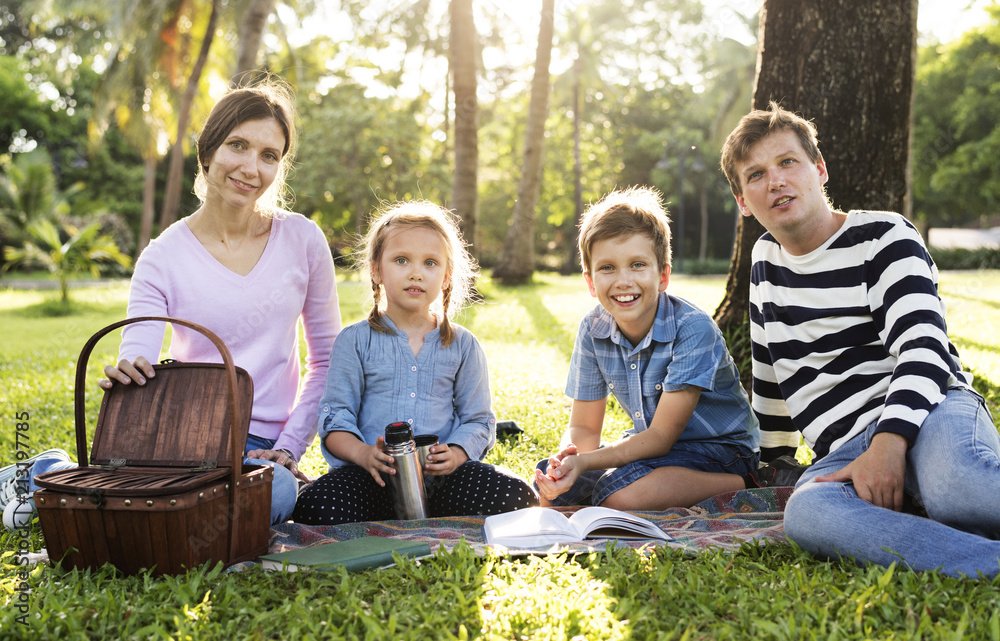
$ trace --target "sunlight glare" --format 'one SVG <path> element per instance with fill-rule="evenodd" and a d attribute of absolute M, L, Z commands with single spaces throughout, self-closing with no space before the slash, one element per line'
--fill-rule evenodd
<path fill-rule="evenodd" d="M 523 36 L 530 37 L 532 42 L 536 36 L 541 17 L 542 0 L 486 0 L 483 4 L 487 13 L 493 15 L 504 16 L 519 27 Z M 578 4 L 577 0 L 556 0 L 555 10 L 560 13 L 565 13 L 570 11 Z"/>

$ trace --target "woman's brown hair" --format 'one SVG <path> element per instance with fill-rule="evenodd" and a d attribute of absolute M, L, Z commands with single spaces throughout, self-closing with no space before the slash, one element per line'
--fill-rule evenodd
<path fill-rule="evenodd" d="M 235 128 L 246 121 L 275 118 L 283 130 L 285 141 L 277 174 L 268 191 L 258 200 L 257 210 L 265 215 L 271 215 L 276 210 L 284 209 L 290 199 L 286 185 L 286 177 L 293 158 L 297 139 L 297 134 L 294 121 L 295 109 L 290 90 L 285 83 L 270 76 L 254 85 L 233 89 L 215 104 L 205 122 L 197 142 L 199 169 L 195 184 L 195 194 L 204 201 L 207 189 L 207 173 L 209 164 L 215 153 Z"/>

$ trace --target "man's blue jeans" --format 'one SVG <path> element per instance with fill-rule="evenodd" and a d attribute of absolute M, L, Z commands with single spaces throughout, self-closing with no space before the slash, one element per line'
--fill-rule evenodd
<path fill-rule="evenodd" d="M 1000 438 L 982 399 L 973 392 L 952 388 L 945 399 L 924 421 L 916 441 L 908 451 L 905 490 L 924 508 L 929 518 L 878 507 L 859 498 L 850 482 L 814 482 L 815 477 L 840 470 L 867 450 L 874 435 L 875 424 L 810 467 L 799 481 L 785 511 L 785 535 L 805 550 L 827 558 L 848 557 L 885 566 L 895 561 L 914 570 L 939 570 L 948 575 L 993 576 L 1000 573 L 1000 482 Z"/>

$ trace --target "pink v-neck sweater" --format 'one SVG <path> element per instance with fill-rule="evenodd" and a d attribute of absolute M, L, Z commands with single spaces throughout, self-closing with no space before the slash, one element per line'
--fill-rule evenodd
<path fill-rule="evenodd" d="M 317 406 L 324 389 L 332 345 L 341 328 L 333 260 L 325 236 L 316 224 L 299 214 L 285 213 L 273 220 L 267 246 L 251 273 L 242 277 L 223 266 L 207 251 L 182 219 L 169 227 L 141 253 L 131 280 L 128 317 L 164 315 L 196 322 L 217 334 L 227 344 L 236 365 L 250 372 L 255 387 L 250 434 L 276 441 L 274 448 L 286 448 L 299 458 L 316 435 Z M 124 327 L 119 359 L 133 360 L 141 355 L 153 363 L 159 362 L 164 333 L 163 323 L 140 323 Z M 179 326 L 173 327 L 169 356 L 183 362 L 222 362 L 219 352 L 209 340 L 193 330 Z M 301 317 L 307 350 L 304 376 L 300 378 L 300 364 L 298 322 Z"/>

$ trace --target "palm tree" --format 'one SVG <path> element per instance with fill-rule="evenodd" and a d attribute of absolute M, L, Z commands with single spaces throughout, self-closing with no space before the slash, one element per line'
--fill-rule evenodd
<path fill-rule="evenodd" d="M 523 165 L 512 220 L 507 233 L 504 244 L 493 273 L 494 277 L 508 284 L 520 284 L 529 280 L 534 272 L 534 226 L 536 204 L 542 176 L 542 156 L 550 90 L 549 74 L 554 28 L 554 0 L 543 0 L 527 126 L 525 132 Z"/>
<path fill-rule="evenodd" d="M 13 163 L 5 164 L 0 179 L 0 241 L 0 245 L 18 245 L 26 239 L 29 226 L 36 221 L 54 219 L 69 212 L 69 199 L 84 187 L 79 183 L 60 191 L 56 184 L 50 157 L 42 148 L 28 153 L 19 155 Z"/>
<path fill-rule="evenodd" d="M 176 218 L 182 182 L 183 150 L 194 99 L 218 18 L 219 0 L 212 0 L 210 16 L 205 17 L 205 3 L 186 0 L 125 0 L 111 5 L 105 32 L 112 47 L 107 56 L 108 65 L 95 99 L 97 116 L 91 126 L 92 140 L 99 141 L 112 113 L 128 139 L 143 155 L 145 166 L 142 216 L 137 250 L 141 251 L 151 236 L 154 213 L 156 166 L 169 137 L 168 130 L 175 130 L 171 160 L 165 192 L 161 228 Z M 202 47 L 189 78 L 184 81 L 184 71 L 191 54 L 192 39 L 188 31 L 207 22 Z M 86 0 L 67 0 L 60 9 L 64 14 L 85 14 L 92 3 Z"/>
<path fill-rule="evenodd" d="M 604 28 L 594 29 L 595 23 L 587 6 L 579 5 L 568 13 L 569 27 L 566 39 L 575 48 L 575 57 L 568 76 L 560 79 L 569 83 L 572 118 L 574 175 L 574 217 L 566 221 L 566 236 L 569 241 L 566 259 L 560 271 L 565 274 L 578 273 L 580 267 L 578 242 L 579 226 L 584 210 L 582 153 L 581 148 L 581 128 L 586 91 L 598 88 L 609 95 L 616 95 L 616 90 L 602 79 L 600 70 L 602 57 L 600 47 Z"/>
<path fill-rule="evenodd" d="M 454 107 L 454 167 L 451 206 L 461 218 L 461 227 L 464 238 L 471 246 L 469 250 L 476 254 L 476 231 L 478 219 L 478 110 L 477 87 L 477 35 L 473 15 L 472 0 L 450 0 L 450 35 L 449 39 L 450 61 L 453 77 Z"/>
<path fill-rule="evenodd" d="M 166 150 L 164 144 L 171 126 L 176 126 L 170 103 L 171 90 L 165 83 L 156 81 L 157 76 L 149 58 L 135 55 L 129 64 L 112 64 L 103 76 L 95 94 L 95 116 L 88 126 L 91 141 L 100 144 L 112 116 L 128 142 L 140 152 L 144 163 L 144 178 L 140 227 L 134 255 L 138 256 L 150 241 L 155 213 L 156 166 Z"/>
<path fill-rule="evenodd" d="M 569 104 L 573 119 L 574 189 L 574 218 L 565 220 L 564 231 L 568 242 L 566 259 L 561 269 L 562 273 L 574 273 L 580 269 L 577 239 L 585 201 L 581 152 L 581 127 L 586 125 L 588 96 L 599 92 L 612 99 L 619 99 L 620 85 L 608 79 L 633 74 L 647 62 L 657 65 L 669 64 L 678 69 L 677 51 L 684 49 L 665 45 L 676 37 L 665 25 L 697 24 L 701 17 L 701 3 L 696 1 L 664 3 L 654 3 L 643 0 L 591 0 L 590 2 L 570 4 L 566 12 L 568 27 L 561 40 L 574 49 L 573 66 L 556 81 L 556 90 L 561 92 Z M 627 60 L 631 66 L 620 66 Z"/>
<path fill-rule="evenodd" d="M 63 230 L 69 237 L 66 241 L 62 241 L 59 230 L 51 219 L 41 219 L 30 224 L 27 229 L 30 240 L 26 241 L 22 248 L 6 247 L 4 255 L 8 263 L 4 269 L 19 265 L 40 265 L 56 276 L 60 284 L 61 300 L 65 305 L 69 303 L 69 280 L 85 270 L 95 277 L 99 276 L 99 264 L 113 262 L 129 268 L 131 261 L 129 257 L 121 253 L 110 234 L 100 234 L 100 223 L 95 222 L 81 230 L 71 225 L 64 225 Z"/>
<path fill-rule="evenodd" d="M 240 25 L 236 64 L 232 79 L 233 83 L 239 83 L 245 75 L 257 68 L 257 59 L 264 30 L 269 17 L 274 10 L 276 0 L 249 0 Z"/>
<path fill-rule="evenodd" d="M 174 134 L 160 223 L 161 229 L 176 219 L 183 179 L 184 142 L 198 90 L 222 10 L 221 2 L 213 0 L 210 5 L 186 0 L 130 0 L 114 4 L 107 18 L 109 41 L 114 44 L 108 66 L 96 95 L 96 118 L 91 124 L 91 139 L 99 143 L 112 115 L 130 143 L 140 151 L 145 165 L 142 214 L 136 256 L 150 241 L 155 213 L 156 170 L 159 159 L 164 156 L 170 131 Z M 267 20 L 274 9 L 275 0 L 246 0 L 230 7 L 230 17 L 242 16 L 234 79 L 254 67 Z M 183 72 L 193 41 L 188 32 L 204 21 L 205 27 L 199 53 L 185 82 Z M 57 10 L 66 15 L 89 15 L 95 10 L 90 0 L 66 0 Z M 183 22 L 193 26 L 187 31 L 180 28 Z"/>
<path fill-rule="evenodd" d="M 180 202 L 180 193 L 183 179 L 184 145 L 191 114 L 191 110 L 214 37 L 219 16 L 221 0 L 212 0 L 211 9 L 201 42 L 201 46 L 187 81 L 184 92 L 177 110 L 177 132 L 171 152 L 160 220 L 161 231 L 176 221 Z"/>

